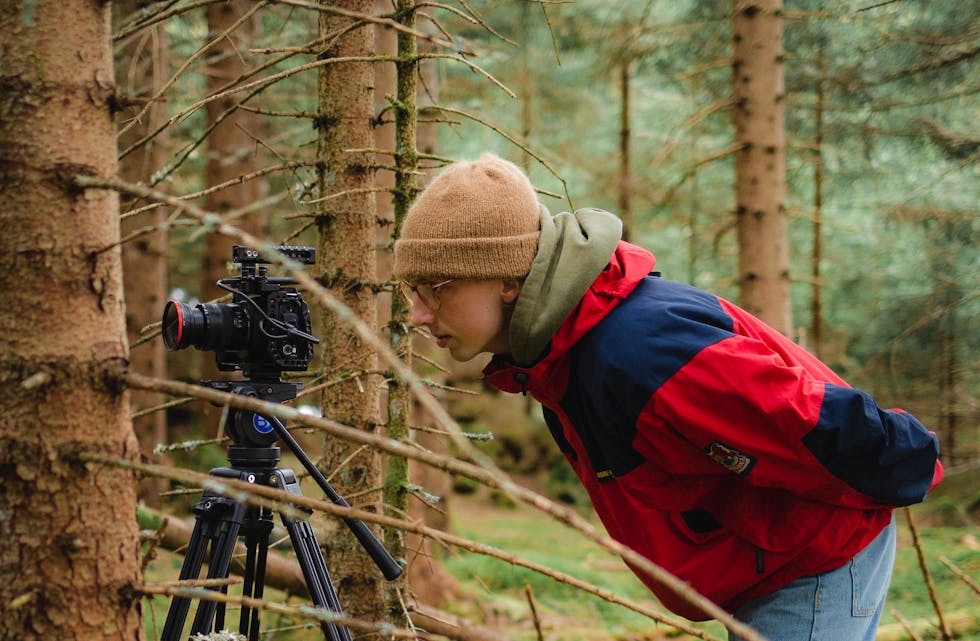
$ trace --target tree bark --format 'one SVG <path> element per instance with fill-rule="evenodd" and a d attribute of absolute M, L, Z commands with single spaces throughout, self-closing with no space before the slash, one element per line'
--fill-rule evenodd
<path fill-rule="evenodd" d="M 370 326 L 377 326 L 376 296 L 372 286 L 376 279 L 376 212 L 370 154 L 364 151 L 373 145 L 373 69 L 370 62 L 347 62 L 323 66 L 319 74 L 318 158 L 322 163 L 318 171 L 320 197 L 335 196 L 323 202 L 316 218 L 319 234 L 317 271 L 323 284 Z M 325 388 L 322 398 L 323 414 L 351 426 L 371 432 L 379 430 L 379 380 L 376 374 L 377 356 L 347 324 L 325 309 L 320 334 L 321 365 L 328 379 L 346 377 L 342 383 Z M 330 567 L 346 612 L 370 620 L 383 620 L 382 577 L 355 539 L 344 532 L 330 542 Z M 364 509 L 380 511 L 382 476 L 380 454 L 337 439 L 326 440 L 321 467 L 341 495 L 358 497 L 351 502 Z M 355 25 L 350 18 L 321 13 L 320 30 L 329 44 L 322 58 L 363 58 L 374 53 L 374 29 L 368 24 Z M 373 12 L 373 0 L 347 0 L 330 5 L 364 14 Z"/>
<path fill-rule="evenodd" d="M 115 467 L 81 463 L 76 454 L 97 451 L 113 457 L 135 458 L 139 452 L 128 415 L 128 397 L 116 382 L 127 360 L 120 252 L 118 246 L 118 197 L 112 192 L 75 190 L 71 180 L 78 174 L 114 176 L 117 168 L 113 111 L 115 100 L 110 42 L 110 3 L 94 0 L 43 0 L 30 3 L 3 3 L 0 15 L 0 152 L 0 254 L 6 258 L 0 281 L 5 303 L 0 310 L 0 332 L 4 337 L 0 368 L 0 526 L 0 577 L 0 640 L 95 639 L 130 641 L 143 638 L 135 586 L 141 584 L 136 513 L 136 486 L 131 473 Z"/>
<path fill-rule="evenodd" d="M 208 136 L 205 169 L 205 185 L 214 186 L 252 172 L 258 168 L 257 143 L 259 120 L 254 114 L 241 110 L 224 115 L 240 99 L 242 95 L 235 94 L 207 103 L 208 124 L 223 118 Z M 240 76 L 247 69 L 244 58 L 256 35 L 258 19 L 254 16 L 222 38 L 255 4 L 245 0 L 207 4 L 206 13 L 210 39 L 222 37 L 208 52 L 208 87 L 210 93 L 216 93 Z M 218 279 L 227 277 L 232 247 L 237 241 L 221 234 L 209 233 L 206 238 L 200 298 L 206 302 L 227 294 L 215 284 Z M 258 179 L 230 186 L 205 196 L 204 209 L 224 215 L 260 200 L 265 183 Z M 264 217 L 256 212 L 228 221 L 257 236 L 263 235 Z M 214 358 L 206 353 L 202 378 L 220 378 Z M 216 414 L 212 408 L 205 408 L 205 414 Z"/>
<path fill-rule="evenodd" d="M 627 59 L 619 63 L 618 70 L 620 97 L 619 166 L 618 187 L 617 193 L 618 213 L 623 223 L 623 229 L 622 236 L 624 240 L 631 240 L 633 225 L 632 202 L 632 186 L 631 122 L 632 118 L 631 91 L 631 61 Z"/>
<path fill-rule="evenodd" d="M 937 429 L 943 444 L 945 459 L 951 467 L 967 458 L 960 453 L 958 410 L 960 379 L 959 349 L 960 333 L 957 309 L 967 296 L 957 278 L 950 276 L 956 272 L 953 256 L 947 249 L 954 246 L 957 230 L 954 222 L 955 216 L 948 215 L 935 222 L 936 234 L 928 253 L 933 257 L 930 265 L 938 297 L 938 309 L 943 310 L 939 320 L 938 341 L 939 347 L 938 370 L 936 374 L 938 389 L 937 399 L 938 407 L 938 420 Z"/>
<path fill-rule="evenodd" d="M 394 65 L 378 64 L 375 70 L 376 109 L 390 108 L 390 104 L 379 96 L 408 95 L 414 105 L 411 114 L 398 112 L 375 130 L 376 148 L 397 151 L 404 165 L 399 172 L 402 177 L 397 216 L 389 199 L 378 196 L 378 216 L 391 220 L 398 229 L 417 192 L 417 181 L 412 179 L 413 172 L 419 172 L 418 154 L 437 154 L 438 125 L 433 120 L 419 121 L 419 110 L 438 100 L 439 79 L 434 62 L 421 60 L 411 65 L 409 56 L 397 72 Z M 444 531 L 449 529 L 451 476 L 431 466 L 409 461 L 406 477 L 400 468 L 405 458 L 388 456 L 385 483 L 390 489 L 384 501 L 393 515 L 408 513 L 409 517 Z M 440 606 L 458 595 L 459 585 L 438 560 L 442 549 L 426 538 L 392 529 L 385 531 L 385 545 L 395 558 L 406 558 L 407 591 L 411 598 L 431 606 Z M 419 347 L 405 332 L 408 311 L 403 298 L 397 294 L 395 302 L 386 297 L 379 307 L 381 324 L 389 327 L 393 348 L 411 360 Z M 397 235 L 391 227 L 385 227 L 379 238 L 379 280 L 391 279 L 391 248 Z M 446 455 L 450 454 L 447 436 L 424 431 L 410 430 L 406 436 L 427 450 Z M 403 394 L 409 404 L 408 427 L 429 424 L 433 421 L 409 396 L 403 384 L 394 388 L 395 402 L 407 403 L 396 397 Z M 398 34 L 391 29 L 380 27 L 375 31 L 378 54 L 394 56 L 398 53 Z M 435 508 L 409 496 L 404 490 L 406 481 L 441 499 Z M 375 186 L 396 190 L 395 176 L 390 172 L 382 172 L 375 176 Z M 400 127 L 400 143 L 396 143 L 396 120 L 413 120 L 415 134 L 411 134 L 410 127 Z M 389 0 L 376 0 L 376 14 L 382 15 L 391 8 Z M 389 589 L 386 593 L 388 611 L 392 610 L 393 595 Z M 414 22 L 417 30 L 434 29 L 430 24 Z M 427 51 L 427 42 L 412 41 L 417 47 Z M 407 147 L 410 143 L 415 158 L 411 163 Z M 387 422 L 390 437 L 394 436 L 390 417 Z M 394 504 L 392 497 L 397 497 L 406 503 Z M 426 358 L 438 359 L 434 353 L 426 353 Z M 405 588 L 404 582 L 387 586 Z M 399 103 L 407 106 L 407 101 L 400 98 Z M 406 81 L 400 84 L 396 76 Z"/>
<path fill-rule="evenodd" d="M 823 233 L 822 229 L 824 161 L 823 150 L 823 130 L 825 87 L 823 80 L 819 80 L 817 88 L 815 122 L 815 132 L 814 193 L 813 234 L 811 264 L 812 292 L 810 329 L 810 348 L 819 359 L 823 356 L 823 287 L 821 269 L 821 262 L 823 258 Z M 818 71 L 822 77 L 826 72 L 826 68 L 823 43 L 818 51 Z"/>
<path fill-rule="evenodd" d="M 531 142 L 530 138 L 534 129 L 534 114 L 535 92 L 534 63 L 532 59 L 531 34 L 534 24 L 531 14 L 534 3 L 526 2 L 521 5 L 520 31 L 521 41 L 525 44 L 520 49 L 520 62 L 521 66 L 518 81 L 520 89 L 521 117 L 521 141 L 526 146 L 530 146 Z M 526 174 L 531 175 L 531 166 L 532 156 L 525 150 L 521 155 L 521 166 Z"/>
<path fill-rule="evenodd" d="M 734 0 L 734 36 L 733 82 L 736 101 L 734 112 L 736 140 L 741 146 L 736 156 L 736 197 L 740 298 L 741 305 L 784 334 L 790 335 L 792 328 L 789 293 L 789 256 L 786 213 L 783 207 L 785 188 L 785 162 L 784 97 L 781 0 Z"/>
<path fill-rule="evenodd" d="M 417 77 L 419 66 L 416 36 L 400 31 L 397 36 L 395 123 L 395 182 L 393 195 L 394 237 L 400 235 L 401 226 L 418 191 L 416 176 L 418 165 L 418 153 L 416 147 L 417 125 Z M 412 398 L 408 387 L 391 371 L 385 376 L 388 381 L 387 428 L 389 437 L 407 442 L 411 441 L 409 420 L 412 413 Z M 408 514 L 409 488 L 409 467 L 407 458 L 388 456 L 386 460 L 384 503 L 393 516 Z M 401 296 L 392 296 L 391 319 L 388 325 L 390 345 L 394 353 L 411 355 L 411 340 L 408 302 Z M 397 622 L 408 617 L 401 605 L 404 601 L 397 592 L 408 585 L 408 572 L 386 589 L 386 608 L 390 621 Z M 404 533 L 393 528 L 384 528 L 384 543 L 395 559 L 408 559 L 408 550 Z M 412 30 L 416 29 L 415 0 L 397 0 L 396 11 L 399 23 Z"/>
<path fill-rule="evenodd" d="M 161 227 L 166 215 L 166 208 L 158 207 L 135 216 L 129 216 L 120 221 L 122 238 L 135 237 L 122 247 L 127 334 L 132 350 L 129 366 L 135 371 L 158 378 L 166 378 L 166 352 L 163 342 L 158 339 L 137 345 L 143 327 L 158 321 L 167 295 L 167 232 Z M 153 25 L 120 45 L 116 57 L 117 85 L 122 96 L 138 100 L 154 96 L 166 80 L 169 43 L 166 31 L 162 25 Z M 120 165 L 120 177 L 127 182 L 150 184 L 152 174 L 165 164 L 167 131 L 163 131 L 138 151 L 127 155 Z M 132 420 L 144 456 L 156 462 L 163 462 L 153 452 L 155 445 L 167 442 L 166 412 L 158 411 Z M 124 149 L 158 128 L 167 118 L 166 103 L 161 101 L 151 106 L 143 122 L 119 137 L 118 147 Z M 148 478 L 141 483 L 140 498 L 149 505 L 160 506 L 160 492 L 167 488 L 166 479 Z M 159 393 L 132 391 L 130 397 L 132 414 L 165 402 Z M 116 2 L 117 17 L 125 18 L 144 4 L 141 0 Z M 120 112 L 116 122 L 121 125 L 140 110 L 138 106 Z M 140 200 L 126 198 L 123 202 L 123 211 L 139 206 Z"/>

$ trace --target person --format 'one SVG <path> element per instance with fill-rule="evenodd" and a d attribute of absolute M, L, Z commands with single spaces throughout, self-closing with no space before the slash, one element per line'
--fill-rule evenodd
<path fill-rule="evenodd" d="M 869 395 L 848 385 L 817 358 L 729 301 L 654 273 L 655 259 L 649 251 L 621 240 L 621 222 L 612 213 L 589 208 L 553 215 L 539 202 L 530 180 L 515 164 L 486 153 L 477 160 L 454 162 L 429 183 L 408 212 L 394 250 L 394 270 L 412 304 L 410 322 L 424 328 L 458 362 L 491 352 L 484 380 L 504 392 L 529 394 L 539 401 L 552 435 L 589 494 L 594 509 L 612 537 L 649 558 L 772 640 L 873 640 L 891 577 L 895 548 L 894 507 L 918 503 L 942 479 L 938 439 L 908 412 L 882 409 Z M 695 621 L 706 615 L 640 571 L 639 576 L 669 610 Z"/>

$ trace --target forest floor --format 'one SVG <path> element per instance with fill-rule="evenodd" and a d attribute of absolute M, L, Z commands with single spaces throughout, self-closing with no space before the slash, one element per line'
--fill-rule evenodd
<path fill-rule="evenodd" d="M 439 608 L 514 641 L 650 641 L 694 638 L 626 609 L 539 574 L 489 556 L 456 550 L 439 559 L 460 585 L 456 596 Z M 454 533 L 570 575 L 656 610 L 659 604 L 618 558 L 544 514 L 522 505 L 516 505 L 485 490 L 476 494 L 452 495 L 450 509 Z M 955 639 L 980 641 L 980 597 L 939 558 L 944 557 L 976 582 L 980 576 L 980 528 L 967 523 L 958 527 L 927 525 L 935 520 L 930 511 L 919 508 L 914 512 L 925 555 L 941 606 L 957 633 Z M 935 615 L 904 514 L 898 510 L 899 544 L 894 576 L 877 640 L 896 641 L 914 638 L 906 633 L 899 619 L 910 620 L 923 640 L 936 639 Z M 175 580 L 183 557 L 162 551 L 147 573 L 148 582 Z M 158 597 L 144 608 L 147 640 L 156 641 L 167 612 L 167 600 Z M 277 634 L 267 638 L 281 641 L 319 638 L 319 632 L 308 629 Z M 720 639 L 728 638 L 721 625 L 711 622 L 696 625 Z M 288 622 L 278 619 L 263 627 L 266 631 Z M 229 623 L 237 623 L 238 614 L 229 612 Z"/>
<path fill-rule="evenodd" d="M 656 639 L 685 639 L 694 638 L 654 622 L 641 615 L 519 567 L 482 555 L 459 551 L 442 560 L 461 585 L 461 598 L 446 608 L 461 616 L 504 632 L 506 637 L 520 641 L 537 641 L 538 635 L 528 598 L 528 585 L 545 641 L 652 641 Z M 456 533 L 567 573 L 651 607 L 658 607 L 647 590 L 618 558 L 547 516 L 523 506 L 514 506 L 486 497 L 453 497 L 451 512 Z M 970 577 L 980 577 L 980 527 L 934 527 L 917 525 L 939 602 L 944 612 L 960 631 L 955 638 L 980 641 L 980 597 L 938 559 L 945 557 Z M 936 616 L 928 594 L 904 513 L 898 510 L 899 542 L 894 576 L 879 633 L 879 641 L 897 641 L 908 637 L 897 616 L 912 622 L 923 639 L 934 638 Z M 712 622 L 696 625 L 723 639 L 728 637 L 720 624 Z M 916 522 L 929 520 L 920 516 Z"/>

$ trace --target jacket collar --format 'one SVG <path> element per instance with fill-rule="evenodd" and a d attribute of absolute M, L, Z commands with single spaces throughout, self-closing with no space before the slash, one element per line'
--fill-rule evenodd
<path fill-rule="evenodd" d="M 488 383 L 505 392 L 531 394 L 540 400 L 548 395 L 548 389 L 564 389 L 564 382 L 567 372 L 563 371 L 563 358 L 574 345 L 633 291 L 639 282 L 649 274 L 655 265 L 655 258 L 650 251 L 620 240 L 610 261 L 595 279 L 580 301 L 566 317 L 552 337 L 549 346 L 537 361 L 525 367 L 517 365 L 508 355 L 495 355 L 483 371 L 484 377 Z"/>

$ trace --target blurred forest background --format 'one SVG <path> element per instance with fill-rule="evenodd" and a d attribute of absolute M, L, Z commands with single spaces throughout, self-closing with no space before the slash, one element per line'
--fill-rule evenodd
<path fill-rule="evenodd" d="M 330 294 L 311 295 L 318 356 L 307 374 L 289 376 L 307 386 L 297 402 L 307 412 L 453 460 L 475 462 L 487 453 L 508 477 L 589 521 L 587 500 L 561 459 L 532 400 L 490 393 L 478 379 L 483 363 L 453 364 L 405 326 L 405 303 L 391 293 L 390 250 L 407 207 L 427 178 L 448 162 L 492 151 L 523 165 L 551 211 L 598 206 L 622 216 L 630 240 L 653 251 L 663 274 L 738 301 L 743 297 L 736 191 L 739 136 L 733 115 L 740 103 L 732 24 L 761 6 L 778 20 L 782 51 L 769 72 L 779 75 L 784 181 L 775 212 L 785 228 L 762 243 L 783 248 L 787 283 L 785 331 L 883 404 L 911 410 L 940 435 L 948 479 L 915 514 L 937 605 L 931 606 L 910 528 L 905 528 L 892 602 L 878 638 L 980 638 L 980 601 L 968 578 L 980 573 L 976 526 L 980 515 L 980 335 L 977 99 L 980 1 L 819 0 L 753 3 L 726 0 L 339 2 L 317 4 L 314 0 L 119 0 L 111 4 L 119 157 L 120 237 L 131 370 L 157 378 L 190 382 L 219 377 L 211 351 L 163 352 L 158 322 L 165 301 L 227 301 L 213 283 L 231 273 L 228 223 L 270 243 L 317 246 L 318 262 L 308 270 Z M 413 571 L 394 589 L 383 583 L 347 533 L 328 516 L 314 519 L 347 612 L 366 621 L 386 620 L 426 629 L 457 639 L 654 639 L 695 635 L 581 593 L 564 583 L 489 557 L 385 528 L 384 541 Z M 296 434 L 337 488 L 354 506 L 407 519 L 539 562 L 652 609 L 657 606 L 609 551 L 525 506 L 523 501 L 459 473 L 406 462 L 377 446 L 324 435 L 312 424 Z M 201 480 L 180 475 L 225 464 L 225 443 L 215 442 L 222 411 L 208 402 L 165 398 L 166 386 L 131 391 L 133 425 L 147 460 L 175 470 L 168 476 L 149 470 L 139 488 L 144 547 L 180 548 L 176 532 L 187 525 Z M 398 370 L 329 302 L 341 301 L 416 371 L 456 423 L 450 426 L 418 403 Z M 181 556 L 162 550 L 145 561 L 147 584 L 175 579 Z M 266 638 L 313 638 L 317 631 L 295 631 L 293 614 L 271 616 Z M 156 639 L 167 607 L 159 595 L 144 606 L 144 634 Z M 699 627 L 710 639 L 725 635 L 717 623 Z M 272 586 L 293 594 L 287 571 Z M 449 435 L 459 426 L 469 439 Z"/>

